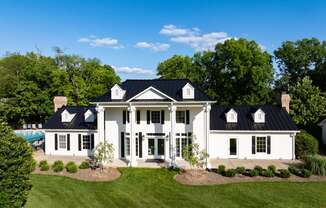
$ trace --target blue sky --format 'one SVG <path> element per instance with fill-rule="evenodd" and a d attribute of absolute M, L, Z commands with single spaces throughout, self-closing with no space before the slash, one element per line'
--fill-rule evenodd
<path fill-rule="evenodd" d="M 325 40 L 326 34 L 326 1 L 291 1 L 287 0 L 261 1 L 207 1 L 203 0 L 171 1 L 166 0 L 128 1 L 113 1 L 63 0 L 51 1 L 47 0 L 29 1 L 2 0 L 0 4 L 0 54 L 3 55 L 7 52 L 24 52 L 39 49 L 44 55 L 53 55 L 52 47 L 58 46 L 64 49 L 69 54 L 77 54 L 89 58 L 95 57 L 100 59 L 103 63 L 113 65 L 122 79 L 133 78 L 155 78 L 157 64 L 175 54 L 190 55 L 197 51 L 211 49 L 216 42 L 222 42 L 226 39 L 242 37 L 256 41 L 270 53 L 281 45 L 282 41 L 314 37 Z"/>

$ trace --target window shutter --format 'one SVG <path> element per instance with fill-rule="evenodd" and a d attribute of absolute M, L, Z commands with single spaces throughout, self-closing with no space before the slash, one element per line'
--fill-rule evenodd
<path fill-rule="evenodd" d="M 94 148 L 94 134 L 91 134 L 91 141 L 90 146 L 91 144 L 91 150 L 95 149 Z"/>
<path fill-rule="evenodd" d="M 70 134 L 67 134 L 67 150 L 70 151 Z"/>
<path fill-rule="evenodd" d="M 164 117 L 165 113 L 163 109 L 161 112 L 161 124 L 165 124 L 164 123 L 165 118 Z"/>
<path fill-rule="evenodd" d="M 267 136 L 267 154 L 271 154 L 271 136 Z"/>
<path fill-rule="evenodd" d="M 190 114 L 189 110 L 186 110 L 186 124 L 189 124 Z"/>
<path fill-rule="evenodd" d="M 81 138 L 81 134 L 78 134 L 78 150 L 81 151 L 81 141 L 82 143 Z"/>
<path fill-rule="evenodd" d="M 256 140 L 254 135 L 253 137 L 252 135 L 252 154 L 255 154 L 256 152 L 256 141 L 254 140 Z"/>
<path fill-rule="evenodd" d="M 147 110 L 147 124 L 150 124 L 150 112 L 151 111 Z"/>
<path fill-rule="evenodd" d="M 127 111 L 123 110 L 123 124 L 126 124 L 126 112 Z"/>
<path fill-rule="evenodd" d="M 138 136 L 139 134 L 139 157 L 142 158 L 142 132 L 139 132 Z"/>
<path fill-rule="evenodd" d="M 140 124 L 140 110 L 137 110 L 137 113 L 136 118 L 137 124 Z"/>
<path fill-rule="evenodd" d="M 55 134 L 55 150 L 58 150 L 58 136 L 59 135 Z"/>
<path fill-rule="evenodd" d="M 129 124 L 130 120 L 130 111 L 128 111 L 126 112 L 127 116 L 127 121 Z"/>
<path fill-rule="evenodd" d="M 121 158 L 124 158 L 125 156 L 125 149 L 124 145 L 125 147 L 124 142 L 125 144 L 124 137 L 124 132 L 121 132 L 121 139 L 120 137 L 121 141 L 121 151 L 120 149 Z"/>

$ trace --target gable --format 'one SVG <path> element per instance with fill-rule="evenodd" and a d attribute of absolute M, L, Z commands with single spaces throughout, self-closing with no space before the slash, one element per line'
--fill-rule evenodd
<path fill-rule="evenodd" d="M 260 107 L 253 115 L 254 122 L 257 123 L 264 123 L 265 121 L 265 113 Z"/>
<path fill-rule="evenodd" d="M 187 83 L 182 89 L 182 98 L 185 99 L 194 99 L 194 87 L 189 83 Z"/>
<path fill-rule="evenodd" d="M 86 122 L 94 122 L 95 119 L 95 115 L 92 111 L 88 109 L 84 114 L 85 123 Z"/>
<path fill-rule="evenodd" d="M 114 100 L 119 100 L 123 99 L 123 98 L 125 94 L 125 90 L 124 90 L 117 84 L 115 84 L 111 89 L 111 99 Z"/>
<path fill-rule="evenodd" d="M 151 86 L 151 87 L 148 88 L 141 92 L 135 96 L 129 99 L 128 101 L 137 100 L 167 100 L 171 100 L 175 101 L 172 98 L 162 92 Z"/>
<path fill-rule="evenodd" d="M 61 114 L 61 121 L 64 122 L 71 122 L 71 121 L 75 116 L 77 114 L 72 114 L 70 113 L 66 110 L 64 110 Z"/>
<path fill-rule="evenodd" d="M 237 112 L 232 108 L 226 113 L 225 114 L 225 115 L 227 123 L 237 123 Z"/>

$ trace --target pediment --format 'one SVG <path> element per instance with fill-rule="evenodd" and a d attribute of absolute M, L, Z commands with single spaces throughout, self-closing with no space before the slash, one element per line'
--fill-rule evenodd
<path fill-rule="evenodd" d="M 175 101 L 173 99 L 167 95 L 153 87 L 149 87 L 136 95 L 127 101 L 138 100 L 171 100 Z"/>

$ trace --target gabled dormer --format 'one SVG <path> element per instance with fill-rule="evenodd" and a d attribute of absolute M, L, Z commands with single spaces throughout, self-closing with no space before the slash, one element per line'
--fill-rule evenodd
<path fill-rule="evenodd" d="M 64 122 L 71 122 L 74 117 L 76 114 L 69 113 L 67 110 L 64 110 L 61 114 L 61 121 Z"/>
<path fill-rule="evenodd" d="M 225 115 L 227 123 L 237 123 L 237 120 L 238 116 L 236 111 L 232 108 L 226 113 L 225 114 Z"/>
<path fill-rule="evenodd" d="M 256 112 L 252 114 L 254 122 L 257 123 L 265 123 L 265 113 L 260 107 Z"/>
<path fill-rule="evenodd" d="M 194 87 L 189 83 L 187 83 L 182 89 L 182 98 L 185 99 L 194 99 Z"/>
<path fill-rule="evenodd" d="M 89 109 L 84 113 L 84 118 L 85 122 L 91 122 L 89 123 L 94 122 L 95 118 L 95 114 Z"/>
<path fill-rule="evenodd" d="M 115 84 L 111 89 L 111 99 L 114 100 L 119 100 L 123 99 L 124 96 L 126 91 L 121 88 L 118 84 Z"/>

